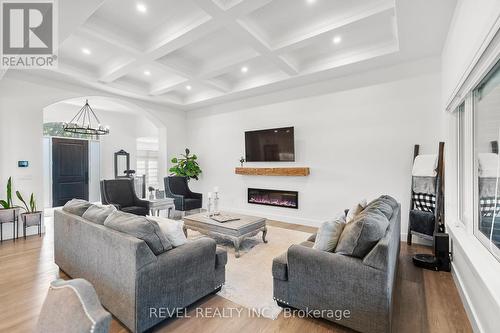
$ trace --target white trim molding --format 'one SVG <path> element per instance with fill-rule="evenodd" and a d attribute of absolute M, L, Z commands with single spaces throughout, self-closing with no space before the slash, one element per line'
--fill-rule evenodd
<path fill-rule="evenodd" d="M 495 22 L 482 42 L 480 47 L 476 52 L 474 56 L 464 72 L 446 103 L 446 110 L 450 112 L 454 111 L 464 100 L 467 93 L 471 91 L 484 77 L 500 58 L 500 15 L 496 18 Z"/>

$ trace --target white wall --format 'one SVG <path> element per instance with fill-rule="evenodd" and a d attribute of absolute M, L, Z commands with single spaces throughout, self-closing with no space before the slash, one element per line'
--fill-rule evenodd
<path fill-rule="evenodd" d="M 445 102 L 450 100 L 460 81 L 464 79 L 466 74 L 471 68 L 471 62 L 480 55 L 479 51 L 484 48 L 485 39 L 497 22 L 500 10 L 500 1 L 496 0 L 459 0 L 457 4 L 445 45 L 443 49 L 442 58 L 443 101 Z"/>
<path fill-rule="evenodd" d="M 137 139 L 141 137 L 149 137 L 158 139 L 159 131 L 157 127 L 149 120 L 139 114 L 130 112 L 120 112 L 105 110 L 94 108 L 102 124 L 110 126 L 111 130 L 109 135 L 102 136 L 99 142 L 93 142 L 94 146 L 89 146 L 90 150 L 95 149 L 96 143 L 99 148 L 99 155 L 96 162 L 90 160 L 91 166 L 96 163 L 97 168 L 95 173 L 90 168 L 89 201 L 100 201 L 99 179 L 114 179 L 114 153 L 122 149 L 126 151 L 130 154 L 130 165 L 131 169 L 136 169 L 137 145 Z M 76 114 L 80 106 L 66 103 L 58 103 L 47 107 L 43 110 L 44 118 L 44 123 L 53 122 L 67 122 Z M 50 199 L 52 188 L 50 179 L 48 182 L 50 186 L 44 185 L 44 194 L 46 207 L 51 207 L 51 203 Z M 51 162 L 51 158 L 48 154 L 44 154 L 44 163 L 50 166 Z M 50 171 L 44 176 L 51 178 Z M 160 155 L 165 155 L 166 151 L 162 151 Z M 167 156 L 161 156 L 163 159 Z"/>
<path fill-rule="evenodd" d="M 29 71 L 9 71 L 0 82 L 0 137 L 2 144 L 0 151 L 0 197 L 3 198 L 5 185 L 9 176 L 13 177 L 15 187 L 27 193 L 35 193 L 39 203 L 44 202 L 43 185 L 43 153 L 42 140 L 43 108 L 54 103 L 71 98 L 86 96 L 102 96 L 110 98 L 117 98 L 122 102 L 139 108 L 144 116 L 152 120 L 159 127 L 160 147 L 165 152 L 164 156 L 170 156 L 182 151 L 185 144 L 185 112 L 170 109 L 166 107 L 70 84 L 45 79 L 35 76 L 30 76 Z M 31 163 L 29 168 L 17 168 L 17 160 L 27 160 Z M 167 174 L 168 166 L 166 157 L 160 164 L 162 176 Z M 11 230 L 6 228 L 4 232 L 4 236 L 10 235 Z"/>
<path fill-rule="evenodd" d="M 473 235 L 473 201 L 465 202 L 464 221 L 459 221 L 458 217 L 457 148 L 457 120 L 455 114 L 445 114 L 446 142 L 446 217 L 447 229 L 451 236 L 453 247 L 453 260 L 452 264 L 453 274 L 460 292 L 473 327 L 476 332 L 500 332 L 498 317 L 500 310 L 500 285 L 497 280 L 500 275 L 500 264 Z M 448 107 L 448 103 L 455 97 L 459 100 L 465 98 L 456 94 L 486 47 L 489 39 L 497 31 L 500 14 L 500 1 L 494 0 L 460 0 L 457 6 L 442 56 L 442 68 L 443 112 Z M 470 127 L 466 134 L 471 136 L 471 129 L 473 125 L 472 118 L 467 115 L 466 122 Z M 464 184 L 466 193 L 474 191 L 471 180 Z M 466 165 L 465 170 L 467 174 L 472 174 L 472 158 Z M 467 145 L 465 156 L 472 156 L 472 146 Z"/>
<path fill-rule="evenodd" d="M 204 192 L 211 191 L 214 185 L 221 187 L 221 206 L 235 210 L 252 212 L 288 222 L 317 225 L 362 198 L 372 199 L 382 194 L 390 194 L 402 203 L 403 212 L 408 211 L 413 146 L 416 142 L 422 145 L 423 152 L 436 152 L 441 130 L 440 117 L 436 117 L 440 109 L 440 74 L 434 73 L 351 90 L 256 107 L 235 109 L 231 112 L 217 112 L 217 107 L 188 113 L 188 131 L 189 147 L 199 156 L 201 166 L 204 172 L 200 181 L 191 183 L 192 189 Z M 264 177 L 235 175 L 234 170 L 240 157 L 244 155 L 244 130 L 295 126 L 296 163 L 248 163 L 247 166 L 305 166 L 311 168 L 311 175 L 307 177 Z M 247 187 L 299 190 L 299 210 L 246 204 Z M 407 214 L 402 213 L 404 233 L 407 228 Z"/>
<path fill-rule="evenodd" d="M 150 121 L 137 114 L 94 109 L 102 123 L 111 126 L 110 134 L 101 137 L 100 153 L 101 161 L 101 179 L 110 179 L 114 178 L 114 153 L 122 149 L 130 153 L 130 168 L 136 169 L 137 138 L 144 137 L 149 137 L 158 138 L 159 134 L 158 128 Z M 44 109 L 44 122 L 60 122 L 69 121 L 79 109 L 79 107 L 64 103 L 60 103 Z"/>

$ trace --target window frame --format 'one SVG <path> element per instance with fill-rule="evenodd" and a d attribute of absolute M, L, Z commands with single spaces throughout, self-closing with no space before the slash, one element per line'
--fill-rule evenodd
<path fill-rule="evenodd" d="M 473 166 L 473 189 L 472 193 L 473 209 L 473 234 L 488 251 L 500 262 L 500 248 L 490 243 L 489 237 L 488 237 L 479 230 L 480 217 L 479 202 L 479 168 L 478 153 L 476 145 L 478 129 L 477 128 L 477 123 L 478 109 L 476 96 L 479 83 L 468 96 L 470 100 L 472 115 L 472 134 L 470 139 L 472 144 Z M 488 72 L 485 77 L 490 73 Z"/>

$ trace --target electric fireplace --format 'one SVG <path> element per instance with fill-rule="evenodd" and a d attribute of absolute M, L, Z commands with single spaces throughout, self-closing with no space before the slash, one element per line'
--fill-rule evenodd
<path fill-rule="evenodd" d="M 298 209 L 298 191 L 290 191 L 278 190 L 266 189 L 248 188 L 248 203 L 280 207 Z"/>

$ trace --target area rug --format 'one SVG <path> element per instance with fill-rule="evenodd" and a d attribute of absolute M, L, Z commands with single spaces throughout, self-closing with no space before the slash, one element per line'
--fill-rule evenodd
<path fill-rule="evenodd" d="M 293 244 L 297 244 L 306 240 L 310 234 L 303 232 L 276 227 L 268 226 L 268 232 L 266 238 L 267 244 L 262 242 L 261 233 L 254 237 L 245 240 L 241 243 L 240 252 L 240 258 L 235 258 L 235 253 L 234 248 L 231 243 L 221 239 L 217 239 L 218 246 L 225 247 L 228 253 L 228 262 L 226 266 L 226 282 L 222 290 L 217 294 L 235 303 L 254 311 L 260 316 L 275 320 L 281 311 L 281 309 L 273 299 L 272 262 L 273 258 L 283 253 Z M 189 239 L 203 237 L 199 233 L 189 230 Z"/>

